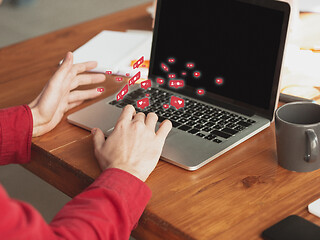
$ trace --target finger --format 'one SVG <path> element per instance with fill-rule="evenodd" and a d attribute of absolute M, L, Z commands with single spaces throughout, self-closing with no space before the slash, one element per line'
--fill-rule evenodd
<path fill-rule="evenodd" d="M 79 101 L 75 102 L 68 104 L 68 106 L 66 110 L 67 111 L 68 111 L 73 108 L 77 106 L 78 106 L 84 102 L 85 101 Z"/>
<path fill-rule="evenodd" d="M 127 121 L 127 122 L 131 121 L 136 112 L 134 107 L 132 105 L 128 105 L 124 107 L 122 112 L 118 120 L 118 122 L 123 121 Z"/>
<path fill-rule="evenodd" d="M 135 114 L 133 118 L 133 121 L 143 121 L 141 122 L 145 123 L 145 119 L 146 117 L 144 113 L 142 112 L 138 112 L 140 113 Z"/>
<path fill-rule="evenodd" d="M 94 149 L 96 150 L 100 150 L 105 142 L 105 137 L 102 131 L 98 128 L 95 128 L 91 130 L 91 132 L 93 135 L 93 139 Z"/>
<path fill-rule="evenodd" d="M 71 85 L 71 90 L 76 88 L 81 85 L 93 84 L 100 83 L 106 80 L 106 78 L 105 74 L 91 74 L 87 73 L 89 74 L 81 74 L 77 75 Z"/>
<path fill-rule="evenodd" d="M 148 114 L 145 121 L 146 122 L 146 126 L 153 130 L 154 130 L 158 119 L 158 117 L 155 113 L 151 112 L 152 113 L 148 113 Z"/>
<path fill-rule="evenodd" d="M 68 98 L 68 103 L 70 103 L 87 100 L 90 99 L 97 97 L 101 95 L 101 92 L 99 92 L 98 93 L 97 88 L 93 88 L 95 89 L 85 90 L 78 90 L 70 92 Z"/>
<path fill-rule="evenodd" d="M 164 120 L 160 125 L 158 131 L 157 130 L 156 135 L 164 139 L 165 139 L 172 128 L 172 123 L 168 120 Z"/>
<path fill-rule="evenodd" d="M 73 54 L 70 52 L 69 51 L 66 55 L 66 56 L 63 61 L 58 70 L 56 73 L 57 75 L 57 73 L 61 74 L 66 75 L 72 67 L 73 61 Z"/>
<path fill-rule="evenodd" d="M 88 62 L 81 63 L 75 64 L 73 65 L 72 70 L 73 68 L 73 73 L 76 75 L 81 73 L 87 71 L 94 69 L 96 66 L 97 68 L 97 62 L 95 61 L 90 61 Z"/>

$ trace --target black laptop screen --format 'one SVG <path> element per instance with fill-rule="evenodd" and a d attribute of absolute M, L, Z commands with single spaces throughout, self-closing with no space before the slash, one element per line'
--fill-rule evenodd
<path fill-rule="evenodd" d="M 228 100 L 232 103 L 242 103 L 246 105 L 267 110 L 269 109 L 274 86 L 279 82 L 275 79 L 276 71 L 280 71 L 277 67 L 279 51 L 283 29 L 284 15 L 283 11 L 273 9 L 235 0 L 160 0 L 158 6 L 149 73 L 149 77 L 155 81 L 159 78 L 163 78 L 165 82 L 162 86 L 168 88 L 170 80 L 184 80 L 185 87 L 169 89 L 176 91 L 186 91 L 191 89 L 195 98 L 208 97 L 220 97 L 224 100 Z M 202 89 L 206 92 L 202 95 L 196 92 Z"/>

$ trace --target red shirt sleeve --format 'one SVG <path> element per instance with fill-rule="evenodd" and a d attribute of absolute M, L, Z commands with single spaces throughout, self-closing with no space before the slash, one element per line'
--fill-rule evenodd
<path fill-rule="evenodd" d="M 0 187 L 0 210 L 1 214 L 0 227 L 1 239 L 62 239 L 75 240 L 88 239 L 93 240 L 116 239 L 123 239 L 128 240 L 131 232 L 138 221 L 147 203 L 151 196 L 151 191 L 141 180 L 128 173 L 118 169 L 106 169 L 93 184 L 63 207 L 61 211 L 56 215 L 52 222 L 48 225 L 34 208 L 25 203 L 10 199 L 6 194 L 4 190 Z"/>
<path fill-rule="evenodd" d="M 13 107 L 5 109 L 0 109 L 0 165 L 3 165 L 13 163 L 25 163 L 30 161 L 31 151 L 31 143 L 33 127 L 33 121 L 32 114 L 30 108 L 26 105 L 21 106 Z"/>

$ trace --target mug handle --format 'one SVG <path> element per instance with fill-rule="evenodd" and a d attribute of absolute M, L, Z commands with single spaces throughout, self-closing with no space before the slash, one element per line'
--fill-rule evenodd
<path fill-rule="evenodd" d="M 319 145 L 317 136 L 313 129 L 309 129 L 304 133 L 306 133 L 307 145 L 307 151 L 304 160 L 309 163 L 317 161 L 318 155 L 319 150 L 318 152 Z"/>

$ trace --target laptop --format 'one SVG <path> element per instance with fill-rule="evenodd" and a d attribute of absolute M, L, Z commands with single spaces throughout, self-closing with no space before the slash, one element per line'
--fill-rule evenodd
<path fill-rule="evenodd" d="M 159 122 L 169 118 L 173 124 L 173 128 L 167 138 L 161 155 L 161 159 L 188 170 L 196 170 L 268 127 L 273 119 L 278 100 L 279 81 L 286 38 L 290 8 L 288 4 L 281 2 L 265 0 L 158 0 L 154 29 L 149 71 L 149 77 L 152 81 L 152 86 L 143 90 L 138 84 L 129 87 L 130 91 L 124 96 L 123 100 L 116 101 L 116 95 L 111 96 L 68 116 L 68 122 L 89 130 L 95 127 L 101 128 L 107 137 L 111 133 L 124 106 L 131 103 L 137 110 L 145 113 L 154 112 L 159 116 Z M 142 101 L 147 95 L 149 100 L 149 106 L 142 109 L 137 106 L 137 101 Z"/>

